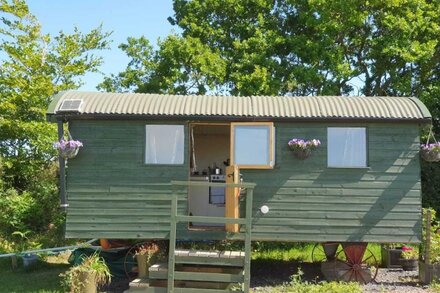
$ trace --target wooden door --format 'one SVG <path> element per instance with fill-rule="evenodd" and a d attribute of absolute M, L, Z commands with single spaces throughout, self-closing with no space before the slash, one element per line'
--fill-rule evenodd
<path fill-rule="evenodd" d="M 239 202 L 240 188 L 237 187 L 233 188 L 226 188 L 225 195 L 225 217 L 230 218 L 239 218 Z M 234 183 L 238 184 L 240 181 L 239 169 L 237 165 L 233 165 L 231 166 L 227 166 L 225 170 L 226 178 L 226 183 L 230 183 L 230 184 Z M 225 224 L 225 228 L 227 232 L 239 232 L 239 224 Z"/>

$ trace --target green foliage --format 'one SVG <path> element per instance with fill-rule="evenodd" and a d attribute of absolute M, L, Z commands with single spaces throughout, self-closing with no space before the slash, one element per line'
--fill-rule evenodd
<path fill-rule="evenodd" d="M 437 232 L 440 231 L 440 225 L 436 216 L 436 211 L 431 208 L 427 209 L 423 209 L 423 237 L 424 241 L 422 243 L 420 251 L 423 256 L 425 255 L 426 245 L 425 240 L 426 242 L 426 233 L 429 228 L 431 238 L 429 255 L 430 259 L 430 263 L 440 263 L 440 234 Z M 427 217 L 428 209 L 431 213 L 431 223 L 427 223 Z"/>
<path fill-rule="evenodd" d="M 14 243 L 5 239 L 0 238 L 0 254 L 6 253 L 10 253 L 14 252 Z"/>
<path fill-rule="evenodd" d="M 408 246 L 405 246 L 403 249 L 402 253 L 401 255 L 403 259 L 418 259 L 419 257 L 419 252 L 417 248 L 412 247 Z"/>
<path fill-rule="evenodd" d="M 158 51 L 154 51 L 150 45 L 140 47 L 146 51 L 139 51 L 139 43 L 145 44 L 145 38 L 131 39 L 121 47 L 132 59 L 125 72 L 107 78 L 101 88 L 108 90 L 154 92 L 187 93 L 189 88 L 198 93 L 212 92 L 239 95 L 302 95 L 321 94 L 337 95 L 352 93 L 369 95 L 417 95 L 433 108 L 437 106 L 440 83 L 436 73 L 440 67 L 440 52 L 438 43 L 440 32 L 439 2 L 422 0 L 374 1 L 370 2 L 321 0 L 306 1 L 234 0 L 174 0 L 175 15 L 168 20 L 182 30 L 182 37 L 171 35 L 160 43 Z"/>
<path fill-rule="evenodd" d="M 41 247 L 41 243 L 35 242 L 30 240 L 28 236 L 32 233 L 31 231 L 27 231 L 23 232 L 19 231 L 12 232 L 12 236 L 16 238 L 18 240 L 16 241 L 17 245 L 15 251 L 23 252 L 23 251 L 30 250 L 40 249 Z"/>
<path fill-rule="evenodd" d="M 82 260 L 82 263 L 76 266 L 71 267 L 69 270 L 59 276 L 63 278 L 62 284 L 66 287 L 67 291 L 70 287 L 70 292 L 79 293 L 83 292 L 85 285 L 82 281 L 81 275 L 85 273 L 94 275 L 94 279 L 97 285 L 103 285 L 109 283 L 111 280 L 111 274 L 109 269 L 103 258 L 102 258 L 96 253 L 89 256 L 85 256 Z"/>
<path fill-rule="evenodd" d="M 31 271 L 22 266 L 20 260 L 18 268 L 13 270 L 11 267 L 11 260 L 7 258 L 0 258 L 0 270 L 1 271 L 0 278 L 0 292 L 15 292 L 38 293 L 58 293 L 67 292 L 61 289 L 59 282 L 59 274 L 67 270 L 69 266 L 67 262 L 66 258 L 56 257 L 50 256 L 52 257 L 46 257 L 46 261 L 39 261 L 37 266 L 33 267 Z"/>
<path fill-rule="evenodd" d="M 437 282 L 439 281 L 434 280 L 436 281 L 433 281 L 430 285 L 429 283 L 429 288 L 434 292 L 439 293 L 440 291 L 440 283 Z"/>
<path fill-rule="evenodd" d="M 138 39 L 132 38 L 128 38 L 127 43 L 118 46 L 132 59 L 124 72 L 105 78 L 104 82 L 99 85 L 99 88 L 108 91 L 122 91 L 131 90 L 137 92 L 154 92 L 161 93 L 182 94 L 197 93 L 204 94 L 208 88 L 215 87 L 218 80 L 223 80 L 225 63 L 214 50 L 203 44 L 196 38 L 183 38 L 176 35 L 170 35 L 163 41 L 159 41 L 159 51 L 154 51 L 148 40 L 144 36 Z"/>
<path fill-rule="evenodd" d="M 76 27 L 72 34 L 61 33 L 54 37 L 42 34 L 41 26 L 35 17 L 30 13 L 26 4 L 23 0 L 10 1 L 6 0 L 0 0 L 0 10 L 3 14 L 0 24 L 0 37 L 4 40 L 0 44 L 0 148 L 0 154 L 3 158 L 4 172 L 3 179 L 7 186 L 22 191 L 29 188 L 36 173 L 44 172 L 54 157 L 56 152 L 52 149 L 52 142 L 56 140 L 56 125 L 45 122 L 45 112 L 50 102 L 50 97 L 58 91 L 78 88 L 82 84 L 78 77 L 90 72 L 97 71 L 102 59 L 92 54 L 93 50 L 106 48 L 108 34 L 102 32 L 100 27 L 87 34 L 81 34 Z"/>
<path fill-rule="evenodd" d="M 421 177 L 422 183 L 423 199 L 422 203 L 424 208 L 433 207 L 436 211 L 440 211 L 440 164 L 436 163 L 431 163 L 421 160 Z"/>
<path fill-rule="evenodd" d="M 20 194 L 14 189 L 8 189 L 1 195 L 0 200 L 0 229 L 6 233 L 6 235 L 10 234 L 15 231 L 23 231 L 27 229 L 27 224 L 26 226 L 27 219 L 31 217 L 31 210 L 33 205 L 35 205 L 35 201 L 28 192 L 24 192 Z"/>
<path fill-rule="evenodd" d="M 55 157 L 56 153 L 51 144 L 57 139 L 56 125 L 46 122 L 45 113 L 52 95 L 58 91 L 76 89 L 81 85 L 80 77 L 89 72 L 96 72 L 102 62 L 101 58 L 94 55 L 94 51 L 107 48 L 109 33 L 102 32 L 101 26 L 84 34 L 75 28 L 72 34 L 61 32 L 55 37 L 41 33 L 41 23 L 31 14 L 25 0 L 0 0 L 0 12 L 2 16 L 0 20 L 0 180 L 0 235 L 7 236 L 14 231 L 31 231 L 40 233 L 48 231 L 48 227 L 60 223 L 62 218 L 58 209 L 58 198 Z"/>
<path fill-rule="evenodd" d="M 302 278 L 304 274 L 299 268 L 297 274 L 291 275 L 291 282 L 282 286 L 276 287 L 270 290 L 274 293 L 281 292 L 286 293 L 290 292 L 295 293 L 319 293 L 323 292 L 330 293 L 362 293 L 362 287 L 358 283 L 352 282 L 348 283 L 344 282 L 321 282 L 317 283 L 313 282 L 305 281 Z"/>

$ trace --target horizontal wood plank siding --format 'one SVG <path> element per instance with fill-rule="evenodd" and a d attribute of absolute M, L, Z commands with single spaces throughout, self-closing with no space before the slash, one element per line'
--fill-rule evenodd
<path fill-rule="evenodd" d="M 421 191 L 419 157 L 419 127 L 415 124 L 371 123 L 346 124 L 342 123 L 327 124 L 321 123 L 275 123 L 276 139 L 276 160 L 274 169 L 257 170 L 245 169 L 240 170 L 246 182 L 253 182 L 257 184 L 254 191 L 253 222 L 252 240 L 283 241 L 355 241 L 378 242 L 419 242 L 421 235 Z M 169 234 L 170 212 L 171 180 L 187 180 L 189 169 L 188 130 L 185 126 L 185 164 L 178 166 L 144 165 L 145 127 L 148 121 L 84 121 L 70 122 L 70 130 L 73 137 L 82 141 L 84 145 L 77 157 L 68 161 L 67 176 L 68 207 L 66 236 L 86 238 L 167 238 Z M 327 126 L 367 126 L 368 144 L 368 168 L 327 168 L 327 130 Z M 287 142 L 294 137 L 321 139 L 322 145 L 306 160 L 297 160 L 287 146 Z M 187 231 L 186 226 L 182 223 L 178 228 L 180 236 L 187 239 L 227 238 L 241 238 L 228 233 L 212 231 L 205 233 Z M 180 195 L 178 209 L 179 214 L 187 215 L 187 194 L 185 189 L 177 191 Z M 258 209 L 263 205 L 269 206 L 269 212 L 263 215 Z M 181 123 L 167 121 L 167 125 Z"/>
<path fill-rule="evenodd" d="M 419 130 L 417 125 L 403 124 L 335 124 L 331 125 L 309 124 L 276 123 L 276 167 L 271 170 L 240 170 L 246 181 L 257 183 L 254 193 L 254 214 L 253 239 L 263 240 L 294 241 L 356 241 L 379 242 L 419 242 L 421 235 L 421 191 L 419 157 Z M 327 168 L 327 126 L 367 126 L 368 148 L 368 168 Z M 287 142 L 294 137 L 321 139 L 322 144 L 307 160 L 297 160 L 287 146 Z M 263 215 L 258 209 L 263 205 L 267 205 L 271 211 Z"/>
<path fill-rule="evenodd" d="M 172 189 L 170 180 L 186 180 L 188 172 L 187 159 L 183 165 L 144 165 L 145 143 L 145 124 L 159 124 L 149 121 L 74 121 L 68 126 L 73 137 L 83 142 L 84 146 L 76 158 L 68 160 L 67 177 L 67 190 L 69 206 L 66 223 L 66 237 L 95 238 L 167 238 L 169 234 L 170 220 L 170 209 Z M 185 214 L 187 210 L 187 194 L 185 190 L 180 190 L 179 212 Z M 187 130 L 185 126 L 185 138 L 187 141 Z M 189 151 L 185 146 L 185 154 Z M 174 124 L 168 122 L 160 124 Z"/>

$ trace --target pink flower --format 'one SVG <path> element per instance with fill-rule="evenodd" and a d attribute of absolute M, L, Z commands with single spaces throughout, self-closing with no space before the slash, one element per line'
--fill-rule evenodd
<path fill-rule="evenodd" d="M 404 246 L 402 246 L 402 251 L 411 251 L 414 249 L 412 247 Z"/>

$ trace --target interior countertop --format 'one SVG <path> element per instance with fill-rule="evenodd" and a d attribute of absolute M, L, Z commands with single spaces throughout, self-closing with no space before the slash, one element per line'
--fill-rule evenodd
<path fill-rule="evenodd" d="M 205 175 L 191 175 L 190 177 L 190 181 L 209 181 L 209 176 Z"/>

